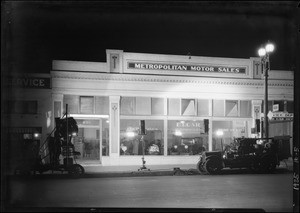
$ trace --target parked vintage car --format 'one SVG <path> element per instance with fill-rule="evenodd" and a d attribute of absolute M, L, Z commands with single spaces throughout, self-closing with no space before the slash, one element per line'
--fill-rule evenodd
<path fill-rule="evenodd" d="M 197 169 L 202 173 L 214 174 L 218 174 L 223 168 L 248 168 L 256 172 L 266 172 L 268 173 L 273 172 L 280 163 L 280 161 L 289 157 L 289 154 L 283 153 L 281 152 L 282 148 L 282 141 L 275 137 L 267 139 L 253 138 L 236 138 L 232 144 L 227 146 L 221 151 L 207 151 L 203 152 L 197 164 Z"/>

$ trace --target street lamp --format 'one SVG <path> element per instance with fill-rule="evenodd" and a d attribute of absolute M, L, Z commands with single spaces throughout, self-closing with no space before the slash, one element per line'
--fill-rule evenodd
<path fill-rule="evenodd" d="M 267 118 L 268 108 L 268 72 L 270 69 L 270 65 L 269 54 L 274 51 L 275 48 L 273 44 L 268 42 L 265 47 L 260 48 L 258 51 L 258 55 L 259 55 L 261 59 L 262 69 L 264 71 L 265 81 L 265 85 L 264 104 L 264 123 L 265 137 L 268 141 L 269 136 L 268 117 Z"/>

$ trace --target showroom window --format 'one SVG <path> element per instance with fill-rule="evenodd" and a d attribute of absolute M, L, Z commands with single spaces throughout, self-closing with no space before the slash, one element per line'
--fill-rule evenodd
<path fill-rule="evenodd" d="M 181 115 L 186 116 L 195 116 L 196 114 L 196 103 L 195 99 L 181 99 Z"/>
<path fill-rule="evenodd" d="M 181 114 L 180 109 L 181 100 L 180 99 L 170 98 L 168 100 L 168 115 L 173 116 L 177 116 Z"/>
<path fill-rule="evenodd" d="M 94 114 L 94 97 L 92 96 L 81 96 L 80 99 L 80 113 L 83 114 Z"/>
<path fill-rule="evenodd" d="M 160 98 L 140 97 L 121 97 L 121 104 L 120 102 L 121 108 L 121 115 L 164 115 L 164 98 Z"/>
<path fill-rule="evenodd" d="M 129 155 L 143 155 L 143 149 L 144 151 L 144 155 L 164 155 L 164 144 L 163 140 L 164 124 L 163 120 L 145 120 L 146 135 L 144 135 L 142 141 L 142 135 L 139 135 L 140 125 L 140 120 L 136 119 L 121 119 L 120 124 L 120 156 Z"/>
<path fill-rule="evenodd" d="M 208 149 L 208 135 L 204 131 L 204 120 L 168 120 L 168 155 L 195 155 L 199 154 L 203 151 Z"/>
<path fill-rule="evenodd" d="M 198 99 L 198 116 L 209 116 L 209 100 L 205 99 Z"/>
<path fill-rule="evenodd" d="M 213 116 L 218 117 L 224 117 L 224 100 L 213 100 Z"/>
<path fill-rule="evenodd" d="M 215 151 L 219 151 L 225 148 L 226 146 L 231 144 L 234 140 L 234 138 L 247 137 L 248 133 L 247 132 L 247 128 L 248 122 L 246 121 L 240 121 L 235 120 L 231 121 L 212 121 L 212 135 L 213 139 L 212 144 L 212 150 Z M 220 131 L 224 134 L 222 136 L 218 136 L 217 132 L 221 132 Z"/>
<path fill-rule="evenodd" d="M 79 112 L 79 102 L 80 96 L 74 95 L 64 95 L 63 100 L 63 109 L 64 109 L 63 111 L 65 114 L 66 110 L 66 104 L 68 104 L 68 113 L 73 114 L 78 114 Z"/>
<path fill-rule="evenodd" d="M 225 102 L 226 112 L 226 116 L 229 117 L 235 117 L 239 116 L 239 113 L 238 100 L 226 100 Z"/>
<path fill-rule="evenodd" d="M 107 96 L 86 96 L 68 95 L 64 95 L 63 100 L 63 108 L 65 113 L 65 108 L 67 103 L 68 105 L 68 112 L 71 114 L 89 114 L 108 115 L 109 113 L 109 97 Z"/>
<path fill-rule="evenodd" d="M 207 99 L 183 99 L 169 98 L 168 101 L 168 115 L 173 116 L 209 116 L 209 100 Z"/>
<path fill-rule="evenodd" d="M 109 113 L 109 97 L 107 96 L 96 96 L 95 99 L 95 114 L 102 115 L 108 115 Z"/>
<path fill-rule="evenodd" d="M 251 117 L 251 111 L 252 107 L 251 102 L 250 100 L 244 100 L 240 101 L 240 117 Z"/>
<path fill-rule="evenodd" d="M 121 114 L 124 115 L 135 115 L 136 113 L 135 107 L 136 109 L 135 102 L 135 97 L 121 97 L 121 101 L 120 105 L 121 109 Z"/>
<path fill-rule="evenodd" d="M 151 98 L 151 114 L 154 115 L 164 115 L 164 98 Z"/>
<path fill-rule="evenodd" d="M 139 115 L 151 115 L 151 98 L 147 97 L 136 97 L 136 114 Z"/>

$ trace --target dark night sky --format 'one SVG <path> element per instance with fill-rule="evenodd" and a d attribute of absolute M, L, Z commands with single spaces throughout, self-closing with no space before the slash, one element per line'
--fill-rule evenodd
<path fill-rule="evenodd" d="M 204 56 L 239 58 L 256 57 L 258 48 L 269 40 L 275 43 L 276 47 L 275 51 L 271 56 L 271 69 L 282 70 L 294 70 L 296 61 L 295 50 L 298 30 L 296 22 L 295 11 L 297 7 L 297 2 L 242 2 L 186 1 L 182 2 L 174 1 L 156 2 L 112 1 L 83 2 L 47 1 L 37 2 L 9 1 L 4 4 L 3 26 L 2 28 L 5 54 L 4 60 L 9 72 L 32 73 L 48 73 L 51 69 L 51 60 L 73 60 L 102 62 L 106 61 L 105 49 L 120 49 L 126 52 L 133 52 L 180 55 L 186 55 L 189 51 L 191 55 Z"/>

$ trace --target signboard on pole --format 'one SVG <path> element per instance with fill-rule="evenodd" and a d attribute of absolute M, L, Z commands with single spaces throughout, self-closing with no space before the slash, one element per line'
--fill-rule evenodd
<path fill-rule="evenodd" d="M 269 120 L 274 121 L 292 121 L 293 119 L 293 113 L 281 112 L 271 112 L 271 110 L 268 114 L 268 116 Z M 264 120 L 264 116 L 262 114 L 261 120 Z"/>

